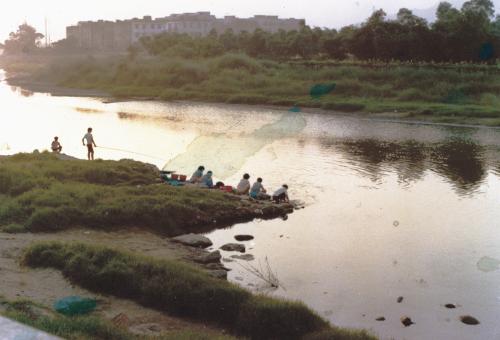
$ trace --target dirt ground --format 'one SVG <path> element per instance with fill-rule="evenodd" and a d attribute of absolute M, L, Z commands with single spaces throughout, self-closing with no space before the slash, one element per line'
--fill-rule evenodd
<path fill-rule="evenodd" d="M 167 239 L 142 231 L 125 231 L 105 233 L 93 230 L 79 230 L 67 231 L 55 234 L 12 234 L 0 233 L 0 295 L 9 300 L 24 298 L 50 307 L 60 298 L 76 295 L 98 299 L 98 313 L 104 317 L 115 321 L 119 326 L 128 328 L 131 332 L 142 335 L 160 335 L 169 331 L 192 330 L 198 330 L 208 334 L 218 335 L 225 334 L 224 330 L 214 328 L 205 324 L 177 318 L 139 305 L 131 301 L 93 293 L 73 285 L 63 277 L 59 271 L 48 269 L 33 269 L 21 267 L 19 263 L 23 250 L 35 241 L 73 241 L 86 242 L 114 247 L 161 259 L 176 259 L 189 262 L 192 257 L 202 254 L 203 250 L 190 248 L 171 242 Z"/>

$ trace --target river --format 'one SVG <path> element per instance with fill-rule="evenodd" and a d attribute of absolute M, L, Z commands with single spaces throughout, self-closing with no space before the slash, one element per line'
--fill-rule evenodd
<path fill-rule="evenodd" d="M 245 244 L 256 260 L 228 262 L 230 280 L 250 289 L 304 302 L 335 325 L 367 329 L 384 339 L 500 339 L 498 320 L 500 311 L 500 129 L 441 126 L 380 121 L 362 118 L 233 105 L 148 102 L 135 101 L 106 104 L 96 98 L 58 97 L 12 88 L 3 81 L 0 85 L 1 118 L 0 131 L 0 155 L 48 149 L 53 136 L 58 136 L 66 153 L 84 159 L 86 150 L 80 142 L 88 126 L 93 127 L 97 145 L 96 156 L 107 159 L 133 158 L 190 175 L 201 164 L 214 171 L 216 179 L 235 185 L 244 172 L 250 173 L 253 180 L 262 176 L 266 188 L 274 190 L 284 183 L 288 183 L 290 196 L 305 203 L 305 209 L 297 210 L 286 220 L 256 221 L 209 233 L 215 249 L 239 234 L 252 234 L 256 239 Z M 266 291 L 261 282 L 241 266 L 264 264 L 266 257 L 284 287 Z M 458 318 L 469 314 L 481 322 L 476 326 L 464 325 Z M 416 323 L 405 328 L 399 319 L 409 316 Z M 448 310 L 444 305 L 454 303 L 458 308 Z"/>

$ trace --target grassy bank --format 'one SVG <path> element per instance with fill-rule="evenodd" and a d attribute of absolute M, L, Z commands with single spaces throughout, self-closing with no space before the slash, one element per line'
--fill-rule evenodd
<path fill-rule="evenodd" d="M 29 67 L 32 81 L 53 83 L 65 87 L 103 90 L 117 97 L 143 97 L 167 100 L 189 100 L 213 102 L 294 106 L 306 108 L 321 108 L 335 111 L 383 114 L 387 117 L 416 119 L 435 122 L 477 124 L 500 126 L 500 79 L 498 67 L 482 65 L 448 65 L 397 63 L 382 64 L 378 63 L 326 62 L 278 63 L 273 61 L 254 59 L 242 54 L 227 54 L 218 57 L 199 59 L 178 59 L 174 57 L 141 56 L 134 59 L 123 57 L 85 58 L 53 62 L 45 60 L 42 67 Z M 311 96 L 311 88 L 318 84 L 335 84 L 335 90 L 318 96 Z"/>
<path fill-rule="evenodd" d="M 0 314 L 15 321 L 60 337 L 70 340 L 94 339 L 99 340 L 138 340 L 142 339 L 171 340 L 234 340 L 235 338 L 228 336 L 214 336 L 196 331 L 174 331 L 158 336 L 135 335 L 125 329 L 117 327 L 113 323 L 95 315 L 69 317 L 55 313 L 50 309 L 27 300 L 8 301 L 4 299 L 0 298 Z"/>
<path fill-rule="evenodd" d="M 262 217 L 254 207 L 243 202 L 239 198 L 216 191 L 191 188 L 176 188 L 157 182 L 158 170 L 150 165 L 129 160 L 115 161 L 105 161 L 59 160 L 54 154 L 43 153 L 39 154 L 20 154 L 0 160 L 0 229 L 9 232 L 29 231 L 33 232 L 61 230 L 74 227 L 84 227 L 105 230 L 129 227 L 137 227 L 149 229 L 168 236 L 174 236 L 193 231 L 198 231 L 243 220 L 251 220 L 256 217 Z M 280 206 L 270 206 L 262 212 L 268 217 L 276 217 L 285 213 Z"/>
<path fill-rule="evenodd" d="M 210 322 L 232 329 L 236 334 L 254 339 L 374 339 L 366 333 L 334 328 L 302 304 L 261 296 L 256 296 L 230 283 L 212 278 L 194 267 L 175 262 L 157 260 L 110 249 L 82 244 L 40 243 L 32 246 L 25 252 L 23 263 L 29 266 L 39 268 L 54 268 L 62 271 L 63 275 L 74 283 L 91 290 L 134 300 L 146 306 L 177 315 Z"/>

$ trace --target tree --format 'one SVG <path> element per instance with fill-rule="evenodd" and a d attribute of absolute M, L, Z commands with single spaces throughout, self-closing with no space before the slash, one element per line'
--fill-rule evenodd
<path fill-rule="evenodd" d="M 471 12 L 484 16 L 488 18 L 493 18 L 495 12 L 494 5 L 491 0 L 471 0 L 466 2 L 465 2 L 462 7 L 462 12 Z"/>
<path fill-rule="evenodd" d="M 236 35 L 235 35 L 233 30 L 229 28 L 224 31 L 225 32 L 220 35 L 219 36 L 219 42 L 223 45 L 224 49 L 226 52 L 238 50 L 238 41 Z"/>
<path fill-rule="evenodd" d="M 40 33 L 36 32 L 35 28 L 25 23 L 25 24 L 20 25 L 17 31 L 9 34 L 9 39 L 5 41 L 5 53 L 8 54 L 31 53 L 35 51 L 39 48 L 41 39 L 45 37 Z"/>
<path fill-rule="evenodd" d="M 265 55 L 267 52 L 267 33 L 260 29 L 256 29 L 250 37 L 246 46 L 246 52 L 251 56 L 256 57 Z"/>

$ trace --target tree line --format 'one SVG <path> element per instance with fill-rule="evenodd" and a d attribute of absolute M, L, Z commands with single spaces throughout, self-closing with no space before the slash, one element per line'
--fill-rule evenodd
<path fill-rule="evenodd" d="M 219 56 L 225 53 L 245 53 L 252 57 L 279 60 L 300 59 L 332 59 L 341 60 L 348 59 L 390 61 L 461 62 L 485 62 L 494 63 L 500 56 L 500 15 L 495 16 L 495 9 L 491 0 L 468 0 L 459 10 L 447 2 L 441 2 L 437 8 L 436 19 L 433 23 L 429 23 L 424 19 L 413 14 L 411 10 L 404 8 L 400 9 L 395 19 L 389 19 L 383 10 L 375 11 L 363 24 L 346 26 L 339 30 L 333 29 L 304 27 L 297 31 L 281 31 L 272 33 L 261 30 L 236 33 L 231 30 L 218 34 L 214 29 L 207 37 L 194 37 L 184 34 L 175 34 L 167 33 L 151 37 L 143 37 L 138 45 L 129 48 L 130 56 L 135 57 L 142 49 L 152 55 L 177 56 L 188 58 L 202 58 Z M 4 50 L 5 54 L 30 53 L 41 50 L 40 43 L 43 36 L 27 24 L 24 24 L 5 41 Z M 53 44 L 50 50 L 55 53 L 72 51 L 80 52 L 72 40 L 64 39 Z"/>
<path fill-rule="evenodd" d="M 404 8 L 400 9 L 395 19 L 389 20 L 383 10 L 375 11 L 363 24 L 346 26 L 339 30 L 304 27 L 299 31 L 295 31 L 271 33 L 260 30 L 235 34 L 231 29 L 221 34 L 212 31 L 207 37 L 199 38 L 176 34 L 165 34 L 153 37 L 144 37 L 141 41 L 142 47 L 152 55 L 176 55 L 186 57 L 210 57 L 229 52 L 242 52 L 256 58 L 284 59 L 299 58 L 307 59 L 318 58 L 328 58 L 340 60 L 354 58 L 359 60 L 459 62 L 463 61 L 484 62 L 493 62 L 500 56 L 500 15 L 494 17 L 495 9 L 491 0 L 471 0 L 464 3 L 461 9 L 454 8 L 449 2 L 441 2 L 438 7 L 435 22 L 431 23 L 413 14 L 411 10 Z"/>

